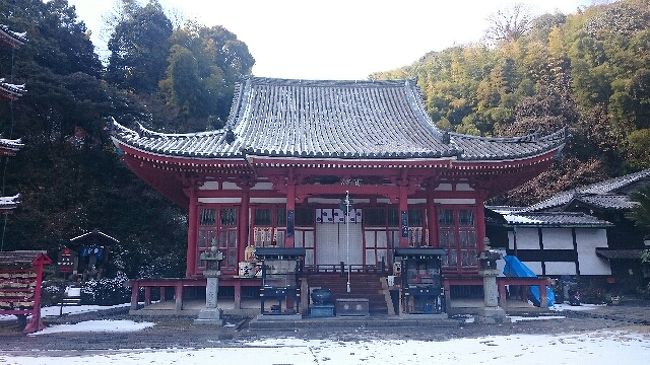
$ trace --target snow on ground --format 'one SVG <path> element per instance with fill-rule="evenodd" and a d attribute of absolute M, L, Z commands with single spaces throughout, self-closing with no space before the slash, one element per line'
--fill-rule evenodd
<path fill-rule="evenodd" d="M 567 317 L 563 316 L 556 316 L 545 315 L 541 316 L 508 316 L 512 323 L 517 322 L 525 321 L 542 320 L 563 319 Z M 459 317 L 463 319 L 464 323 L 475 323 L 475 317 L 471 315 L 465 315 Z"/>
<path fill-rule="evenodd" d="M 42 335 L 55 333 L 74 332 L 133 332 L 154 326 L 156 323 L 148 322 L 136 322 L 129 320 L 90 320 L 74 324 L 52 325 L 40 331 L 31 334 L 28 336 Z"/>
<path fill-rule="evenodd" d="M 650 353 L 650 334 L 618 331 L 600 331 L 581 334 L 492 336 L 473 339 L 455 339 L 441 342 L 409 341 L 387 341 L 381 340 L 346 342 L 327 340 L 278 339 L 243 343 L 237 347 L 223 348 L 148 350 L 141 351 L 127 350 L 99 352 L 68 352 L 68 356 L 48 356 L 46 351 L 34 356 L 15 356 L 0 353 L 0 363 L 28 365 L 46 364 L 51 365 L 92 365 L 159 363 L 171 364 L 178 363 L 185 365 L 214 363 L 227 364 L 242 363 L 269 364 L 384 364 L 389 365 L 424 364 L 538 364 L 542 365 L 588 363 L 592 365 L 617 363 L 629 365 L 646 364 Z"/>
<path fill-rule="evenodd" d="M 516 322 L 526 321 L 539 320 L 563 319 L 567 317 L 561 316 L 536 316 L 532 317 L 528 316 L 508 316 L 513 323 Z"/>
<path fill-rule="evenodd" d="M 117 308 L 126 307 L 130 306 L 130 303 L 121 304 L 110 306 L 89 305 L 71 306 L 63 306 L 63 314 L 76 314 L 89 312 L 93 312 L 110 309 Z M 50 306 L 41 308 L 41 314 L 43 317 L 50 316 L 58 316 L 60 312 L 61 308 L 60 306 Z"/>
<path fill-rule="evenodd" d="M 587 311 L 605 307 L 608 305 L 604 304 L 582 304 L 578 306 L 573 306 L 569 304 L 563 303 L 556 303 L 556 304 L 549 308 L 549 310 L 554 311 L 563 311 L 567 310 L 576 311 Z"/>
<path fill-rule="evenodd" d="M 130 306 L 130 303 L 121 304 L 109 306 L 90 305 L 70 306 L 63 306 L 63 315 L 70 314 L 76 314 L 106 310 L 116 308 L 126 307 Z M 61 312 L 61 306 L 50 306 L 41 308 L 41 317 L 51 317 L 58 316 Z M 12 321 L 16 320 L 16 316 L 12 315 L 0 315 L 0 322 L 7 321 Z"/>

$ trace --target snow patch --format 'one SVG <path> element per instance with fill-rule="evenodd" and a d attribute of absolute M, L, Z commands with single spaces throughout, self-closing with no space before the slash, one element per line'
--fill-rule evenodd
<path fill-rule="evenodd" d="M 92 320 L 90 321 L 85 321 L 74 324 L 67 324 L 50 326 L 41 331 L 29 335 L 31 336 L 57 333 L 76 332 L 136 332 L 154 326 L 156 323 L 148 322 L 136 322 L 129 320 Z"/>
<path fill-rule="evenodd" d="M 567 317 L 563 316 L 537 316 L 533 317 L 515 316 L 509 316 L 510 320 L 514 323 L 524 321 L 546 320 L 557 319 L 564 319 Z"/>

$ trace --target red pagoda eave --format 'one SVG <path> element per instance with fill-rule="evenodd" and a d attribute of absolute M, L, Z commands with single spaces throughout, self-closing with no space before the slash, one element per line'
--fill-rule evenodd
<path fill-rule="evenodd" d="M 419 169 L 443 169 L 459 171 L 485 171 L 517 169 L 547 163 L 553 160 L 562 146 L 558 147 L 540 154 L 517 159 L 483 161 L 479 160 L 459 160 L 455 158 L 424 159 L 343 159 L 339 158 L 325 159 L 318 159 L 294 157 L 272 157 L 248 156 L 247 159 L 254 168 L 279 168 L 296 167 L 314 169 L 398 169 L 406 168 Z"/>
<path fill-rule="evenodd" d="M 6 99 L 11 101 L 15 101 L 19 99 L 22 95 L 22 94 L 14 92 L 0 85 L 0 96 Z"/>
<path fill-rule="evenodd" d="M 195 172 L 210 172 L 216 170 L 226 170 L 239 171 L 239 174 L 247 172 L 250 168 L 248 162 L 242 158 L 227 158 L 222 159 L 178 156 L 172 156 L 159 154 L 143 150 L 126 144 L 114 138 L 112 139 L 115 143 L 126 155 L 130 155 L 133 158 L 147 163 L 154 167 L 164 170 L 182 172 L 190 171 Z"/>
<path fill-rule="evenodd" d="M 18 150 L 18 149 L 9 148 L 5 147 L 0 147 L 0 156 L 15 156 Z"/>
<path fill-rule="evenodd" d="M 427 168 L 449 168 L 453 160 L 449 158 L 433 159 L 343 159 L 339 158 L 323 159 L 292 157 L 270 157 L 248 156 L 247 159 L 253 167 L 260 168 L 280 168 L 293 167 L 323 169 L 331 169 L 335 168 L 342 169 L 385 169 L 418 168 L 422 169 Z"/>
<path fill-rule="evenodd" d="M 11 31 L 3 26 L 0 29 L 0 41 L 11 47 L 15 49 L 25 44 L 26 38 L 20 34 Z"/>
<path fill-rule="evenodd" d="M 558 146 L 558 147 L 540 154 L 519 159 L 480 161 L 462 161 L 456 160 L 452 162 L 451 170 L 464 171 L 491 170 L 510 170 L 524 168 L 541 164 L 546 164 L 552 162 L 555 158 L 559 150 L 561 150 L 562 146 Z"/>

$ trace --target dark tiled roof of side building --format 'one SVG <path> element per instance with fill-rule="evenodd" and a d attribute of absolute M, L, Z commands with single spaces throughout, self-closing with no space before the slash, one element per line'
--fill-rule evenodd
<path fill-rule="evenodd" d="M 583 213 L 563 212 L 554 212 L 528 213 L 521 212 L 517 213 L 503 214 L 509 225 L 526 226 L 570 227 L 604 227 L 611 226 L 611 223 Z"/>
<path fill-rule="evenodd" d="M 565 132 L 561 131 L 545 137 L 529 136 L 514 138 L 485 138 L 443 132 L 437 128 L 425 111 L 420 92 L 413 80 L 381 81 L 337 81 L 293 80 L 250 77 L 237 86 L 226 128 L 217 131 L 185 134 L 167 134 L 152 132 L 141 127 L 136 131 L 114 123 L 113 137 L 125 144 L 149 152 L 168 155 L 208 158 L 222 158 L 258 156 L 318 158 L 385 159 L 451 158 L 462 160 L 508 160 L 539 155 L 562 147 L 565 142 Z"/>
<path fill-rule="evenodd" d="M 631 209 L 635 207 L 637 203 L 631 200 L 629 196 L 625 195 L 617 195 L 608 194 L 604 195 L 580 195 L 576 196 L 574 200 L 593 207 L 602 209 L 625 210 Z"/>
<path fill-rule="evenodd" d="M 644 170 L 603 181 L 591 184 L 567 191 L 561 192 L 553 196 L 538 203 L 522 209 L 522 211 L 531 212 L 554 208 L 568 204 L 573 199 L 579 196 L 596 195 L 614 195 L 618 190 L 644 179 L 650 179 L 650 169 Z"/>

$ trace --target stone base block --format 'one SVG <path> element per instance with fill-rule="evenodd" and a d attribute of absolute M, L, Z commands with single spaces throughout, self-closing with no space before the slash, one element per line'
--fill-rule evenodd
<path fill-rule="evenodd" d="M 294 321 L 303 319 L 301 314 L 259 314 L 256 318 L 256 320 L 261 321 Z"/>
<path fill-rule="evenodd" d="M 194 321 L 195 324 L 202 324 L 222 326 L 224 321 L 221 318 L 221 309 L 217 308 L 203 308 L 199 313 L 198 317 Z"/>
<path fill-rule="evenodd" d="M 478 314 L 474 317 L 476 323 L 487 324 L 510 323 L 510 318 L 506 314 L 502 307 L 485 307 L 480 309 Z"/>
<path fill-rule="evenodd" d="M 336 316 L 369 316 L 369 300 L 365 298 L 344 298 L 336 300 Z"/>
<path fill-rule="evenodd" d="M 310 308 L 310 317 L 316 317 L 320 318 L 325 317 L 333 317 L 334 315 L 334 305 L 312 305 Z"/>

